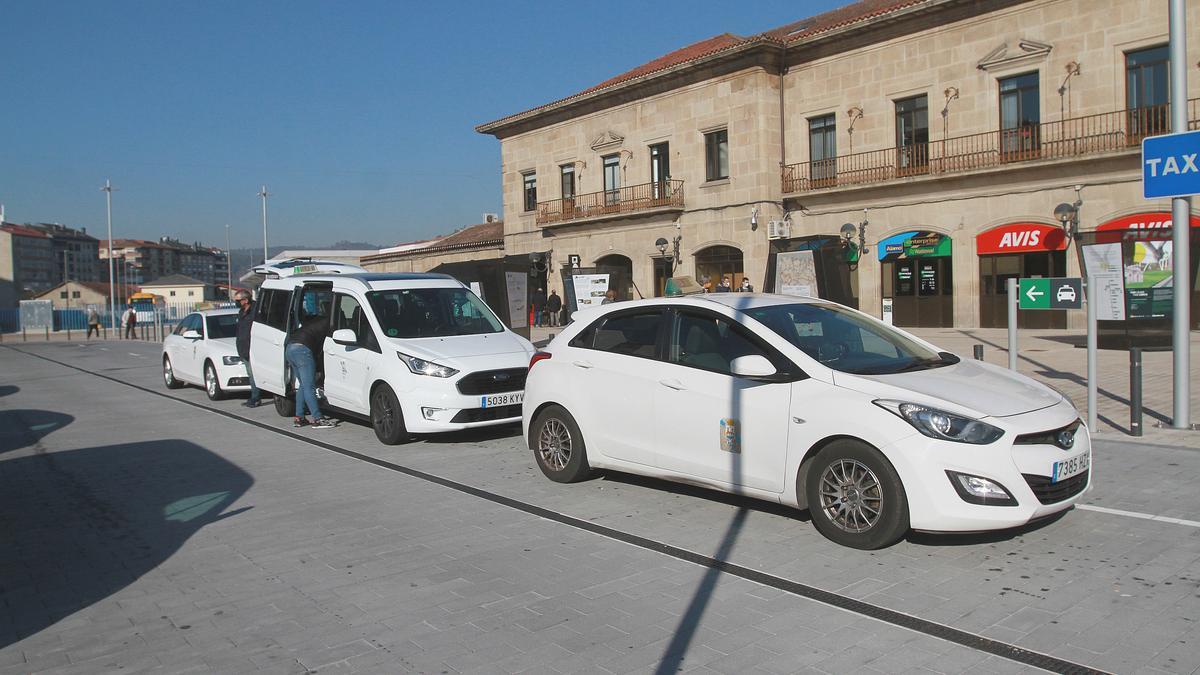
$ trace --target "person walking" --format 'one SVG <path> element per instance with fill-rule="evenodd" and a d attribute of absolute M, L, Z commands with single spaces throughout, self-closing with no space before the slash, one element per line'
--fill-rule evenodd
<path fill-rule="evenodd" d="M 549 323 L 550 327 L 555 327 L 560 326 L 559 317 L 562 306 L 561 298 L 557 294 L 555 290 L 551 290 L 546 302 L 545 309 L 548 315 Z"/>
<path fill-rule="evenodd" d="M 547 299 L 546 294 L 542 288 L 537 288 L 532 297 L 533 318 L 535 327 L 541 327 L 545 322 L 543 316 Z"/>
<path fill-rule="evenodd" d="M 713 292 L 720 293 L 729 292 L 733 291 L 731 282 L 731 278 L 727 275 L 725 275 L 713 290 Z"/>
<path fill-rule="evenodd" d="M 295 393 L 296 399 L 296 410 L 293 426 L 298 427 L 309 425 L 316 429 L 337 427 L 338 422 L 321 414 L 315 390 L 316 358 L 321 351 L 328 330 L 329 318 L 318 314 L 304 316 L 301 327 L 295 330 L 288 336 L 285 354 L 286 359 L 299 381 L 298 389 Z M 313 419 L 312 423 L 305 417 L 306 409 Z"/>
<path fill-rule="evenodd" d="M 96 336 L 100 338 L 100 318 L 97 310 L 93 307 L 88 309 L 87 318 L 87 323 L 88 327 L 87 334 L 87 339 L 90 339 L 94 331 Z"/>
<path fill-rule="evenodd" d="M 252 408 L 259 406 L 261 402 L 261 394 L 256 385 L 250 359 L 250 346 L 251 332 L 256 305 L 252 302 L 249 292 L 242 290 L 235 292 L 235 301 L 239 307 L 239 311 L 236 329 L 236 347 L 237 353 L 244 363 L 250 387 L 250 398 L 241 404 L 245 407 Z"/>
<path fill-rule="evenodd" d="M 744 277 L 742 281 L 741 287 L 739 289 L 740 292 L 749 293 L 753 293 L 754 289 L 749 279 Z"/>
<path fill-rule="evenodd" d="M 126 311 L 123 316 L 123 321 L 125 328 L 125 339 L 136 339 L 137 314 L 134 308 L 131 306 Z"/>

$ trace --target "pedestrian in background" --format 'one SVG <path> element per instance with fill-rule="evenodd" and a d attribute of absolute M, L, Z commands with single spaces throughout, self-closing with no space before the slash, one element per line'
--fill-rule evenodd
<path fill-rule="evenodd" d="M 86 338 L 90 339 L 94 330 L 96 336 L 100 338 L 100 318 L 96 309 L 93 307 L 88 309 L 87 318 L 88 329 Z"/>
<path fill-rule="evenodd" d="M 555 290 L 551 290 L 546 302 L 545 308 L 548 316 L 550 326 L 555 327 L 560 326 L 559 317 L 562 306 L 561 298 L 557 294 Z"/>
<path fill-rule="evenodd" d="M 603 305 L 612 303 L 616 301 L 616 295 L 614 289 L 610 289 L 606 291 L 604 299 L 601 303 Z"/>
<path fill-rule="evenodd" d="M 740 292 L 749 293 L 753 293 L 754 289 L 751 283 L 748 278 L 743 278 L 741 286 L 739 290 Z"/>
<path fill-rule="evenodd" d="M 250 388 L 250 398 L 241 404 L 245 407 L 254 408 L 261 404 L 261 394 L 256 385 L 250 359 L 250 348 L 251 332 L 256 305 L 252 301 L 249 293 L 244 290 L 240 290 L 235 293 L 235 301 L 239 308 L 239 312 L 236 330 L 236 349 L 245 366 Z"/>
<path fill-rule="evenodd" d="M 286 359 L 299 381 L 296 397 L 296 411 L 293 426 L 298 427 L 309 425 L 316 429 L 336 427 L 338 422 L 321 414 L 315 390 L 316 358 L 322 351 L 324 341 L 328 331 L 329 317 L 318 314 L 304 316 L 302 325 L 288 336 L 285 354 Z M 312 423 L 305 417 L 306 409 L 313 419 Z"/>
<path fill-rule="evenodd" d="M 547 295 L 541 287 L 537 288 L 532 297 L 533 317 L 535 327 L 541 327 L 545 322 L 543 316 L 547 300 Z"/>
<path fill-rule="evenodd" d="M 713 292 L 721 293 L 733 291 L 731 282 L 731 278 L 727 275 L 725 275 L 713 290 Z"/>
<path fill-rule="evenodd" d="M 125 339 L 136 339 L 137 314 L 134 308 L 131 305 L 124 314 L 123 321 L 125 328 Z"/>

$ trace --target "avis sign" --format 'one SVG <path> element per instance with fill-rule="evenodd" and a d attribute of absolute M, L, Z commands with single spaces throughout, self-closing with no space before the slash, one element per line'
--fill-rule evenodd
<path fill-rule="evenodd" d="M 1188 196 L 1200 193 L 1200 130 L 1145 138 L 1142 144 L 1143 192 L 1145 199 Z"/>
<path fill-rule="evenodd" d="M 1082 308 L 1082 283 L 1080 278 L 1023 278 L 1018 281 L 1019 308 L 1025 310 L 1047 310 L 1078 309 Z"/>

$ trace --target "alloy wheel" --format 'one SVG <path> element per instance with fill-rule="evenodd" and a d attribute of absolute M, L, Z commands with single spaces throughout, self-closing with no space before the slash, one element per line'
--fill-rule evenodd
<path fill-rule="evenodd" d="M 538 437 L 538 452 L 543 462 L 552 469 L 558 471 L 563 470 L 571 459 L 572 441 L 570 433 L 566 426 L 558 419 L 552 417 L 543 424 Z"/>
<path fill-rule="evenodd" d="M 879 478 L 867 465 L 854 459 L 842 458 L 830 464 L 823 472 L 820 483 L 820 507 L 828 519 L 841 530 L 852 533 L 860 533 L 869 530 L 879 522 L 883 509 L 883 491 Z"/>

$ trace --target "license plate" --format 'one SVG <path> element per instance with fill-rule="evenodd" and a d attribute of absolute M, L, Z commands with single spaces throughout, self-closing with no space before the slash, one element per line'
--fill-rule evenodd
<path fill-rule="evenodd" d="M 1088 470 L 1090 462 L 1088 453 L 1086 453 L 1053 463 L 1053 470 L 1051 478 L 1053 484 L 1080 474 Z"/>
<path fill-rule="evenodd" d="M 520 404 L 523 400 L 523 392 L 483 396 L 481 398 L 481 408 L 502 406 Z"/>

